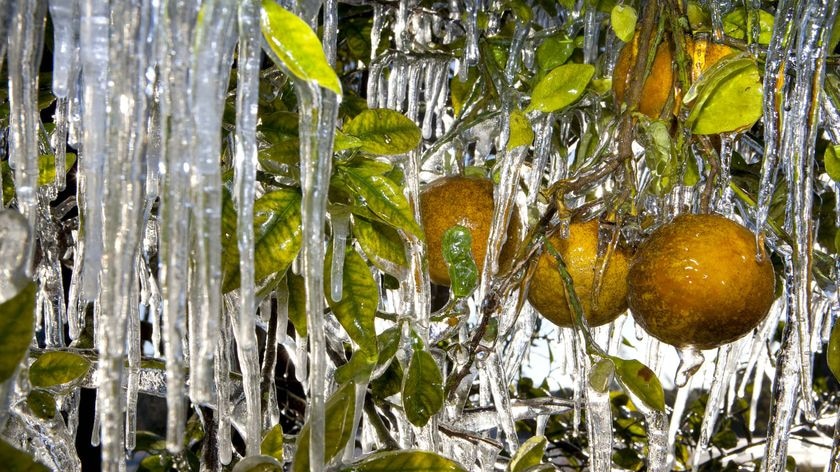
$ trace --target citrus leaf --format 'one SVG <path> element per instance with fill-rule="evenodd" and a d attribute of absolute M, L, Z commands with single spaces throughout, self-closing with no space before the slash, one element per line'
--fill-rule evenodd
<path fill-rule="evenodd" d="M 334 151 L 336 152 L 348 150 L 353 149 L 357 149 L 363 146 L 362 140 L 355 136 L 349 135 L 337 130 L 336 130 L 335 134 L 334 145 Z"/>
<path fill-rule="evenodd" d="M 353 216 L 353 234 L 368 259 L 379 269 L 396 277 L 401 277 L 408 267 L 408 262 L 404 243 L 397 231 L 390 227 L 374 221 L 369 221 L 359 216 Z"/>
<path fill-rule="evenodd" d="M 375 360 L 378 350 L 374 320 L 379 301 L 379 295 L 378 288 L 369 267 L 352 246 L 348 245 L 345 249 L 345 258 L 342 273 L 342 286 L 344 295 L 340 301 L 333 301 L 330 289 L 333 275 L 331 269 L 333 255 L 331 246 L 327 252 L 325 263 L 325 289 L 328 305 L 350 337 L 357 345 Z"/>
<path fill-rule="evenodd" d="M 433 415 L 437 413 L 443 405 L 444 396 L 442 375 L 431 354 L 420 346 L 416 346 L 405 376 L 402 388 L 402 400 L 407 419 L 416 426 L 421 427 L 425 425 Z"/>
<path fill-rule="evenodd" d="M 448 269 L 451 284 L 450 288 L 454 297 L 462 298 L 471 294 L 477 286 L 478 276 L 478 269 L 471 252 L 472 242 L 471 232 L 467 227 L 460 225 L 455 225 L 444 232 L 442 239 L 442 247 L 443 257 Z"/>
<path fill-rule="evenodd" d="M 399 361 L 394 359 L 380 376 L 370 381 L 371 391 L 375 397 L 383 399 L 397 394 L 401 392 L 402 385 L 404 377 L 404 373 L 401 365 Z"/>
<path fill-rule="evenodd" d="M 684 102 L 690 103 L 691 109 L 685 125 L 695 134 L 704 135 L 741 131 L 750 128 L 763 114 L 763 90 L 758 68 L 754 60 L 748 57 L 737 56 L 723 59 L 702 75 L 698 81 L 693 84 L 687 93 Z"/>
<path fill-rule="evenodd" d="M 50 419 L 54 418 L 57 410 L 55 400 L 52 394 L 42 389 L 33 389 L 27 396 L 27 404 L 31 411 L 38 417 L 44 419 Z"/>
<path fill-rule="evenodd" d="M 575 49 L 573 40 L 562 34 L 557 36 L 551 36 L 545 39 L 538 47 L 536 53 L 536 59 L 539 66 L 542 71 L 549 71 L 565 63 L 571 56 Z"/>
<path fill-rule="evenodd" d="M 237 232 L 238 218 L 232 197 L 227 187 L 222 186 L 222 211 L 221 228 L 222 258 L 223 280 L 222 284 L 224 293 L 239 287 L 239 262 L 240 256 L 238 248 Z"/>
<path fill-rule="evenodd" d="M 379 366 L 383 365 L 395 355 L 398 349 L 401 336 L 400 329 L 397 327 L 393 327 L 387 329 L 378 335 L 377 338 L 379 353 L 377 365 Z"/>
<path fill-rule="evenodd" d="M 826 172 L 833 181 L 840 182 L 840 145 L 833 145 L 829 144 L 826 148 L 824 155 L 824 164 Z"/>
<path fill-rule="evenodd" d="M 35 360 L 30 367 L 29 372 L 30 381 L 33 386 L 44 388 L 55 387 L 77 381 L 84 377 L 90 369 L 91 364 L 89 360 L 82 356 L 71 352 L 66 352 L 50 351 L 43 354 Z"/>
<path fill-rule="evenodd" d="M 676 183 L 678 163 L 672 150 L 671 138 L 668 126 L 664 121 L 652 120 L 641 126 L 640 141 L 645 148 L 645 162 L 652 175 L 651 188 L 655 195 L 662 196 L 670 191 Z"/>
<path fill-rule="evenodd" d="M 299 134 L 299 122 L 300 118 L 297 113 L 286 111 L 277 111 L 272 113 L 261 115 L 260 120 L 259 131 L 265 135 L 272 142 L 290 138 L 297 138 Z"/>
<path fill-rule="evenodd" d="M 559 66 L 551 71 L 537 83 L 533 91 L 530 104 L 525 112 L 536 111 L 548 113 L 560 110 L 568 106 L 574 102 L 582 95 L 593 76 L 595 71 L 594 66 L 587 64 L 579 64 L 573 63 Z"/>
<path fill-rule="evenodd" d="M 40 463 L 35 461 L 32 455 L 15 448 L 0 437 L 0 462 L 6 470 L 20 472 L 50 472 L 49 468 Z"/>
<path fill-rule="evenodd" d="M 510 472 L 523 472 L 530 467 L 540 464 L 547 444 L 547 440 L 545 436 L 539 435 L 530 438 L 524 443 L 520 447 L 511 461 L 509 467 Z"/>
<path fill-rule="evenodd" d="M 326 59 L 322 46 L 317 36 L 307 23 L 272 0 L 263 0 L 260 18 L 263 36 L 271 51 L 288 71 L 301 80 L 312 81 L 340 96 L 342 95 L 342 89 L 338 77 Z"/>
<path fill-rule="evenodd" d="M 283 468 L 282 463 L 272 456 L 264 455 L 256 455 L 243 458 L 237 463 L 232 470 L 232 472 L 283 472 Z"/>
<path fill-rule="evenodd" d="M 837 321 L 834 326 L 831 333 L 826 354 L 828 366 L 831 371 L 837 380 L 840 381 L 840 321 Z"/>
<path fill-rule="evenodd" d="M 603 393 L 607 392 L 610 383 L 615 372 L 615 365 L 610 359 L 606 358 L 607 359 L 602 359 L 594 365 L 590 373 L 589 380 L 590 386 L 598 392 Z"/>
<path fill-rule="evenodd" d="M 305 281 L 302 276 L 287 272 L 286 276 L 286 280 L 288 291 L 288 316 L 294 327 L 296 332 L 301 336 L 307 336 L 307 327 L 305 289 Z"/>
<path fill-rule="evenodd" d="M 422 239 L 422 230 L 414 218 L 413 212 L 401 188 L 384 175 L 372 175 L 356 166 L 337 166 L 336 171 L 339 176 L 354 193 L 363 200 L 368 209 L 392 227 L 403 230 Z"/>
<path fill-rule="evenodd" d="M 369 382 L 373 369 L 376 365 L 378 356 L 372 356 L 361 349 L 354 351 L 350 359 L 347 363 L 340 366 L 336 369 L 334 376 L 336 382 L 343 385 L 348 382 L 354 382 L 358 384 Z"/>
<path fill-rule="evenodd" d="M 626 5 L 616 5 L 612 8 L 611 13 L 610 20 L 613 30 L 618 38 L 625 43 L 630 41 L 633 37 L 635 30 L 637 19 L 637 12 L 633 7 Z"/>
<path fill-rule="evenodd" d="M 515 110 L 510 114 L 509 121 L 510 134 L 507 146 L 508 151 L 521 146 L 530 146 L 534 139 L 534 133 L 532 128 L 530 122 L 523 112 L 519 110 Z"/>
<path fill-rule="evenodd" d="M 34 319 L 36 284 L 32 282 L 15 296 L 0 305 L 0 382 L 7 380 L 12 376 L 25 355 L 34 335 Z"/>
<path fill-rule="evenodd" d="M 467 472 L 464 468 L 456 462 L 432 452 L 416 450 L 401 450 L 397 451 L 386 451 L 374 453 L 356 463 L 343 468 L 340 472 L 390 472 L 394 471 L 411 472 Z"/>
<path fill-rule="evenodd" d="M 665 408 L 664 392 L 661 383 L 653 371 L 638 360 L 633 359 L 627 360 L 616 357 L 610 357 L 615 366 L 615 373 L 620 383 L 631 393 L 643 401 L 649 407 L 663 412 Z"/>
<path fill-rule="evenodd" d="M 327 463 L 343 449 L 353 432 L 353 425 L 355 405 L 355 384 L 347 383 L 333 394 L 325 404 L 325 445 L 324 456 Z M 298 437 L 292 471 L 297 472 L 309 472 L 310 425 L 308 421 L 303 427 Z"/>
<path fill-rule="evenodd" d="M 258 159 L 263 170 L 276 175 L 296 175 L 299 173 L 300 153 L 300 143 L 299 139 L 295 137 L 281 140 L 274 142 L 268 147 L 259 150 L 258 155 Z"/>
<path fill-rule="evenodd" d="M 302 245 L 301 197 L 297 190 L 291 189 L 282 189 L 267 193 L 258 199 L 254 205 L 255 218 L 266 215 L 268 219 L 255 230 L 254 276 L 257 282 L 272 274 L 285 271 L 296 257 Z"/>
<path fill-rule="evenodd" d="M 51 154 L 47 155 L 41 155 L 39 158 L 39 186 L 45 186 L 51 184 L 55 181 L 56 174 L 55 163 L 55 156 Z M 75 153 L 66 153 L 65 162 L 65 173 L 69 171 L 74 164 L 77 157 Z"/>
<path fill-rule="evenodd" d="M 263 437 L 260 447 L 261 454 L 272 457 L 282 462 L 283 460 L 283 445 L 284 441 L 283 434 L 283 430 L 281 425 L 277 424 L 268 431 Z"/>
<path fill-rule="evenodd" d="M 403 154 L 417 147 L 421 139 L 421 131 L 415 123 L 401 113 L 388 109 L 369 109 L 362 112 L 344 125 L 343 129 L 344 133 L 358 138 L 361 142 L 360 148 L 364 151 L 379 155 L 392 155 Z"/>
<path fill-rule="evenodd" d="M 722 17 L 724 33 L 733 38 L 743 40 L 748 40 L 747 33 L 752 30 L 753 24 L 753 20 L 752 16 L 748 14 L 746 7 L 738 7 Z M 772 36 L 775 18 L 772 13 L 762 10 L 758 10 L 759 28 L 758 44 L 768 45 Z"/>

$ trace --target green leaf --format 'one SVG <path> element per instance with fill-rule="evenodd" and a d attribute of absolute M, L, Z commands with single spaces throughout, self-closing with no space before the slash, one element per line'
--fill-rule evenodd
<path fill-rule="evenodd" d="M 667 123 L 657 120 L 649 121 L 645 118 L 641 119 L 646 123 L 641 128 L 640 141 L 645 148 L 645 162 L 652 175 L 651 188 L 655 195 L 662 196 L 669 192 L 676 183 L 677 176 L 678 162 L 672 150 L 671 137 Z"/>
<path fill-rule="evenodd" d="M 274 142 L 268 147 L 259 150 L 258 155 L 258 159 L 263 170 L 271 174 L 287 176 L 295 176 L 299 175 L 300 153 L 300 142 L 298 138 L 289 138 Z"/>
<path fill-rule="evenodd" d="M 471 232 L 467 227 L 460 225 L 455 225 L 444 232 L 442 239 L 442 247 L 443 257 L 448 269 L 448 273 L 451 281 L 451 291 L 454 297 L 461 298 L 468 296 L 473 292 L 477 285 L 478 277 L 478 269 L 471 252 L 472 242 Z"/>
<path fill-rule="evenodd" d="M 534 88 L 529 107 L 525 110 L 528 112 L 536 110 L 545 113 L 555 112 L 572 104 L 582 95 L 593 76 L 595 71 L 594 66 L 587 64 L 580 64 L 572 63 L 560 66 L 554 69 L 541 79 Z"/>
<path fill-rule="evenodd" d="M 45 390 L 39 389 L 34 389 L 28 394 L 26 402 L 31 411 L 38 417 L 44 419 L 50 419 L 54 418 L 57 411 L 55 399 L 52 394 Z"/>
<path fill-rule="evenodd" d="M 307 23 L 272 0 L 263 0 L 261 14 L 261 27 L 263 36 L 270 49 L 288 71 L 299 79 L 306 81 L 313 81 L 340 96 L 342 95 L 342 89 L 338 77 L 326 59 L 322 46 L 317 36 Z"/>
<path fill-rule="evenodd" d="M 383 399 L 401 392 L 402 385 L 404 377 L 404 373 L 401 364 L 397 359 L 393 359 L 386 369 L 381 375 L 370 382 L 371 390 L 374 396 Z"/>
<path fill-rule="evenodd" d="M 398 232 L 393 228 L 377 222 L 368 220 L 355 214 L 353 220 L 353 234 L 366 257 L 379 269 L 396 277 L 401 277 L 408 268 L 408 262 L 404 243 Z"/>
<path fill-rule="evenodd" d="M 307 336 L 307 326 L 305 288 L 305 281 L 302 276 L 287 272 L 286 277 L 286 281 L 288 289 L 288 311 L 289 319 L 292 323 L 297 333 L 301 336 Z"/>
<path fill-rule="evenodd" d="M 610 20 L 613 30 L 618 38 L 625 43 L 630 41 L 633 38 L 636 26 L 637 18 L 638 18 L 636 10 L 632 6 L 626 5 L 616 5 L 612 8 Z"/>
<path fill-rule="evenodd" d="M 729 36 L 736 39 L 745 40 L 749 39 L 747 33 L 751 31 L 753 27 L 753 17 L 747 13 L 746 7 L 738 7 L 722 17 L 724 33 Z M 768 45 L 772 36 L 774 25 L 774 15 L 764 10 L 758 10 L 759 32 L 758 43 L 764 45 Z"/>
<path fill-rule="evenodd" d="M 395 326 L 387 329 L 378 335 L 377 339 L 379 351 L 379 355 L 377 365 L 380 366 L 390 360 L 396 353 L 399 347 L 401 335 L 399 327 Z"/>
<path fill-rule="evenodd" d="M 347 383 L 332 395 L 326 403 L 325 410 L 325 461 L 329 461 L 341 452 L 353 433 L 353 424 L 355 405 L 355 384 Z M 292 471 L 297 472 L 310 472 L 309 461 L 310 427 L 308 421 L 303 427 L 298 437 Z"/>
<path fill-rule="evenodd" d="M 378 356 L 372 355 L 360 349 L 354 351 L 349 361 L 345 364 L 338 367 L 335 372 L 335 381 L 339 384 L 344 384 L 348 382 L 353 382 L 360 384 L 369 382 L 373 369 L 377 365 Z"/>
<path fill-rule="evenodd" d="M 29 376 L 31 384 L 35 387 L 40 387 L 44 388 L 55 387 L 77 381 L 84 377 L 89 371 L 91 364 L 89 360 L 82 356 L 71 352 L 50 351 L 46 352 L 36 359 L 30 367 Z"/>
<path fill-rule="evenodd" d="M 829 368 L 837 380 L 840 381 L 840 323 L 836 321 L 831 333 L 826 353 L 827 363 Z"/>
<path fill-rule="evenodd" d="M 539 435 L 530 438 L 524 443 L 520 447 L 511 461 L 509 467 L 509 472 L 523 472 L 530 467 L 540 464 L 546 448 L 547 440 L 545 436 Z"/>
<path fill-rule="evenodd" d="M 283 430 L 281 425 L 277 424 L 268 431 L 263 437 L 260 447 L 261 454 L 273 457 L 279 461 L 283 462 L 283 445 L 284 441 L 283 434 Z"/>
<path fill-rule="evenodd" d="M 604 393 L 608 391 L 611 380 L 612 381 L 615 371 L 615 365 L 609 358 L 605 358 L 596 363 L 593 367 L 590 373 L 589 380 L 590 386 L 595 390 L 599 392 Z"/>
<path fill-rule="evenodd" d="M 336 167 L 336 172 L 339 177 L 356 196 L 362 199 L 366 207 L 384 222 L 397 229 L 403 230 L 422 239 L 423 233 L 419 225 L 414 219 L 413 211 L 401 188 L 385 175 L 371 175 L 366 169 L 351 165 Z"/>
<path fill-rule="evenodd" d="M 397 451 L 386 451 L 374 453 L 359 461 L 342 469 L 341 472 L 391 472 L 395 471 L 408 472 L 466 472 L 466 469 L 456 462 L 432 452 L 416 450 L 401 450 Z"/>
<path fill-rule="evenodd" d="M 693 84 L 687 93 L 684 102 L 690 105 L 690 112 L 686 124 L 694 134 L 703 135 L 742 131 L 748 129 L 763 115 L 763 90 L 758 68 L 753 58 L 736 56 L 723 59 L 702 75 L 698 81 Z"/>
<path fill-rule="evenodd" d="M 414 351 L 403 382 L 402 391 L 403 406 L 408 420 L 416 426 L 421 427 L 427 424 L 430 418 L 442 408 L 444 399 L 442 375 L 431 354 L 416 344 Z"/>
<path fill-rule="evenodd" d="M 570 58 L 575 48 L 573 40 L 563 35 L 551 36 L 542 41 L 538 47 L 536 53 L 536 59 L 541 71 L 549 71 L 563 64 Z"/>
<path fill-rule="evenodd" d="M 286 111 L 279 111 L 268 114 L 260 115 L 260 121 L 259 130 L 273 142 L 291 138 L 297 138 L 299 134 L 299 122 L 300 118 L 297 113 Z"/>
<path fill-rule="evenodd" d="M 34 322 L 35 300 L 37 286 L 33 281 L 23 289 L 15 296 L 0 305 L 0 382 L 7 380 L 12 376 L 25 355 L 34 335 Z"/>
<path fill-rule="evenodd" d="M 824 161 L 825 169 L 830 178 L 836 182 L 840 182 L 840 145 L 835 145 L 831 144 L 826 147 L 824 155 Z"/>
<path fill-rule="evenodd" d="M 388 109 L 369 109 L 362 112 L 344 125 L 343 132 L 357 138 L 361 141 L 361 149 L 372 154 L 383 155 L 396 155 L 405 153 L 417 147 L 421 140 L 421 130 L 414 122 L 399 112 Z"/>
<path fill-rule="evenodd" d="M 40 463 L 35 461 L 32 455 L 15 448 L 0 437 L 0 462 L 5 470 L 19 472 L 50 472 L 49 468 Z"/>
<path fill-rule="evenodd" d="M 277 272 L 285 272 L 296 257 L 302 245 L 301 196 L 296 189 L 281 189 L 267 193 L 258 199 L 254 205 L 255 218 L 267 217 L 267 220 L 255 229 L 255 239 L 254 272 L 255 280 L 259 281 Z"/>
<path fill-rule="evenodd" d="M 348 245 L 345 249 L 345 257 L 342 275 L 343 296 L 340 301 L 333 301 L 331 294 L 332 273 L 331 266 L 333 257 L 332 248 L 327 251 L 324 268 L 325 278 L 325 291 L 328 305 L 350 337 L 364 351 L 375 360 L 378 350 L 374 320 L 379 301 L 379 295 L 378 288 L 369 267 L 352 246 Z"/>
<path fill-rule="evenodd" d="M 615 365 L 615 373 L 620 383 L 631 393 L 637 397 L 649 407 L 661 411 L 665 410 L 664 392 L 661 383 L 653 371 L 642 363 L 634 359 L 627 360 L 616 357 L 609 357 Z"/>
<path fill-rule="evenodd" d="M 283 467 L 282 463 L 272 456 L 264 455 L 247 456 L 239 461 L 233 469 L 232 472 L 283 472 Z"/>
<path fill-rule="evenodd" d="M 154 454 L 156 455 L 145 456 L 141 461 L 137 472 L 168 472 L 171 470 L 172 462 L 172 457 L 167 454 Z"/>
<path fill-rule="evenodd" d="M 523 112 L 519 110 L 515 110 L 510 114 L 509 121 L 510 134 L 506 149 L 509 151 L 521 146 L 530 146 L 534 139 L 534 133 L 530 122 Z"/>
<path fill-rule="evenodd" d="M 39 155 L 38 163 L 39 169 L 38 186 L 44 186 L 52 184 L 55 180 L 55 156 L 52 154 Z M 0 173 L 2 173 L 2 183 L 3 201 L 9 203 L 15 196 L 15 192 L 13 172 L 7 160 L 0 163 Z M 66 153 L 65 164 L 65 173 L 69 171 L 76 161 L 77 157 L 75 153 Z"/>

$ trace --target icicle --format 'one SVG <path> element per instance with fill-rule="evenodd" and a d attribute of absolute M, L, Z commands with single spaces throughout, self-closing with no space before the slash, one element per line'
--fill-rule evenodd
<path fill-rule="evenodd" d="M 607 472 L 611 470 L 612 443 L 612 417 L 609 392 L 597 392 L 590 384 L 588 380 L 591 366 L 587 358 L 581 370 L 584 386 L 583 386 L 586 403 L 586 423 L 589 442 L 590 470 L 594 472 Z"/>
<path fill-rule="evenodd" d="M 531 168 L 528 185 L 527 206 L 532 207 L 536 202 L 539 195 L 539 190 L 545 173 L 545 169 L 551 149 L 551 144 L 553 132 L 553 120 L 551 115 L 547 114 L 546 116 L 538 120 L 534 127 L 535 136 L 534 143 L 534 161 Z"/>
<path fill-rule="evenodd" d="M 137 299 L 137 284 L 145 285 L 145 281 L 149 276 L 139 255 L 135 266 L 137 272 L 135 276 L 137 281 L 131 285 L 132 289 L 129 296 L 127 324 L 128 324 L 127 355 L 128 372 L 127 377 L 126 410 L 125 447 L 126 451 L 133 451 L 136 445 L 136 429 L 137 401 L 139 385 L 139 375 L 141 356 L 141 342 L 140 323 L 145 314 L 147 307 L 142 295 L 139 304 L 130 302 Z"/>
<path fill-rule="evenodd" d="M 68 97 L 71 88 L 75 88 L 76 78 L 78 74 L 79 45 L 78 43 L 79 29 L 78 0 L 54 0 L 49 2 L 49 8 L 54 34 L 52 88 L 53 94 L 57 97 L 55 117 L 55 131 L 52 138 L 52 146 L 55 157 L 55 181 L 54 188 L 57 193 L 65 189 L 66 179 L 66 174 L 63 170 L 66 166 L 66 154 L 68 126 Z"/>
<path fill-rule="evenodd" d="M 668 451 L 673 451 L 676 443 L 676 436 L 680 428 L 689 394 L 691 390 L 690 385 L 685 385 L 677 389 L 677 393 L 672 407 L 670 424 L 668 430 Z"/>
<path fill-rule="evenodd" d="M 519 446 L 519 442 L 511 409 L 511 405 L 509 395 L 509 383 L 502 368 L 500 359 L 496 353 L 492 352 L 483 362 L 482 369 L 482 378 L 486 377 L 492 397 L 493 403 L 495 405 L 500 427 L 505 434 L 505 439 L 509 446 L 511 452 L 515 452 Z"/>
<path fill-rule="evenodd" d="M 223 317 L 220 326 L 220 335 L 217 339 L 216 353 L 214 367 L 214 379 L 216 387 L 217 423 L 217 433 L 218 455 L 220 463 L 227 465 L 232 461 L 233 451 L 231 427 L 231 418 L 232 410 L 230 401 L 231 391 L 231 382 L 230 378 L 231 366 L 231 348 L 231 327 L 227 317 Z"/>
<path fill-rule="evenodd" d="M 536 319 L 536 311 L 530 305 L 526 305 L 519 314 L 516 323 L 512 329 L 512 338 L 505 348 L 503 359 L 505 359 L 504 371 L 507 379 L 515 379 L 520 366 L 527 353 L 531 343 L 531 338 L 534 332 Z"/>
<path fill-rule="evenodd" d="M 326 59 L 331 66 L 335 66 L 336 56 L 336 48 L 338 27 L 337 0 L 323 0 L 323 25 L 322 29 L 323 33 L 322 43 Z"/>
<path fill-rule="evenodd" d="M 672 470 L 670 464 L 669 458 L 670 444 L 668 434 L 668 415 L 663 411 L 659 411 L 646 408 L 642 408 L 644 412 L 646 422 L 648 439 L 647 470 L 653 472 L 666 472 Z"/>
<path fill-rule="evenodd" d="M 464 2 L 465 14 L 466 43 L 464 49 L 464 55 L 459 68 L 459 78 L 462 82 L 466 80 L 469 67 L 475 65 L 479 59 L 479 52 L 478 41 L 479 37 L 478 18 L 478 12 L 482 7 L 481 0 L 469 0 Z"/>
<path fill-rule="evenodd" d="M 601 16 L 596 8 L 586 7 L 584 15 L 584 45 L 583 49 L 584 57 L 584 62 L 588 64 L 594 64 L 597 59 L 601 26 Z"/>
<path fill-rule="evenodd" d="M 370 37 L 371 45 L 371 50 L 370 65 L 374 64 L 379 46 L 382 31 L 384 26 L 385 18 L 385 5 L 378 3 L 373 3 L 373 14 Z M 368 86 L 375 81 L 374 77 L 371 73 L 369 80 Z M 368 100 L 370 100 L 372 95 L 368 93 Z"/>
<path fill-rule="evenodd" d="M 18 2 L 14 16 L 9 20 L 8 55 L 9 103 L 10 107 L 9 122 L 9 164 L 14 168 L 16 197 L 18 209 L 27 219 L 31 228 L 36 228 L 38 201 L 38 162 L 39 152 L 37 136 L 40 125 L 39 109 L 37 105 L 38 93 L 38 75 L 41 46 L 43 39 L 46 4 L 41 0 Z M 34 247 L 30 246 L 25 260 L 32 261 Z"/>
<path fill-rule="evenodd" d="M 344 265 L 346 240 L 349 233 L 349 214 L 340 214 L 334 211 L 331 215 L 333 244 L 331 274 L 331 279 L 332 283 L 330 288 L 331 292 L 330 297 L 335 302 L 341 301 L 343 294 L 343 273 Z"/>
<path fill-rule="evenodd" d="M 324 224 L 326 209 L 326 190 L 330 176 L 335 125 L 338 109 L 338 97 L 330 91 L 323 91 L 314 83 L 297 83 L 296 89 L 298 97 L 300 114 L 300 140 L 303 238 L 302 263 L 305 280 L 308 333 L 310 337 L 310 361 L 308 418 L 310 426 L 310 467 L 314 470 L 320 470 L 324 464 L 324 437 L 325 425 L 324 408 L 326 385 L 326 348 L 323 313 L 324 309 L 323 266 L 324 256 Z"/>

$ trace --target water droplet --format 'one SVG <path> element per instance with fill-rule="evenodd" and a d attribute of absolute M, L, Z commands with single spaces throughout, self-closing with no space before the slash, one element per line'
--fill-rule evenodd
<path fill-rule="evenodd" d="M 680 348 L 678 350 L 680 361 L 675 378 L 675 384 L 679 387 L 684 387 L 688 381 L 700 368 L 705 359 L 701 351 L 691 346 Z"/>

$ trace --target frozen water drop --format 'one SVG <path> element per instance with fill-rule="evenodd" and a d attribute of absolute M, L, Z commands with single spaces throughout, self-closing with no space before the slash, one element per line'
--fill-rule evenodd
<path fill-rule="evenodd" d="M 680 361 L 675 378 L 675 383 L 678 387 L 682 387 L 686 385 L 688 381 L 700 368 L 705 359 L 701 351 L 691 346 L 689 346 L 678 349 Z"/>

